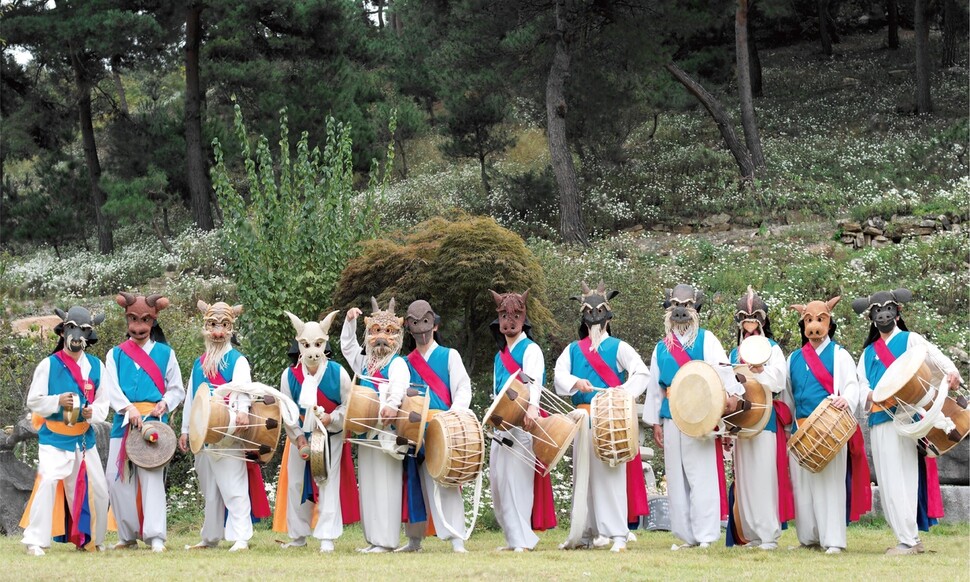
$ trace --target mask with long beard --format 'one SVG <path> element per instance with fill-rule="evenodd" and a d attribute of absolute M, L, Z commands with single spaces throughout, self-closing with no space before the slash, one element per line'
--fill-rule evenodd
<path fill-rule="evenodd" d="M 98 340 L 97 332 L 92 328 L 105 320 L 105 314 L 92 316 L 88 309 L 78 306 L 72 306 L 66 313 L 58 308 L 53 309 L 55 313 L 63 320 L 55 326 L 54 331 L 59 337 L 58 343 L 55 352 L 65 348 L 71 352 L 77 353 L 85 350 L 87 346 L 95 344 Z"/>
<path fill-rule="evenodd" d="M 692 347 L 697 337 L 699 329 L 699 311 L 704 302 L 705 297 L 702 291 L 686 284 L 679 284 L 672 289 L 667 289 L 663 305 L 666 310 L 664 321 L 665 329 L 665 342 L 673 342 L 673 333 L 682 337 L 681 344 L 686 349 Z"/>
<path fill-rule="evenodd" d="M 391 297 L 386 310 L 381 310 L 375 297 L 371 298 L 373 311 L 370 317 L 365 316 L 364 321 L 365 325 L 364 348 L 367 359 L 367 369 L 368 375 L 372 375 L 386 366 L 402 347 L 404 330 L 404 318 L 396 317 L 394 313 L 395 307 L 395 299 Z"/>
<path fill-rule="evenodd" d="M 590 350 L 596 351 L 601 342 L 609 331 L 609 322 L 613 319 L 613 314 L 609 300 L 618 295 L 620 291 L 614 290 L 607 290 L 603 281 L 600 281 L 596 289 L 592 291 L 585 282 L 581 282 L 582 288 L 581 295 L 569 297 L 581 304 L 580 310 L 582 319 L 579 329 L 579 336 L 581 340 L 587 336 L 591 339 Z"/>
<path fill-rule="evenodd" d="M 203 313 L 203 334 L 205 350 L 202 366 L 203 373 L 209 378 L 214 378 L 220 369 L 227 364 L 222 360 L 231 349 L 231 341 L 234 331 L 234 321 L 243 311 L 242 305 L 230 306 L 224 302 L 217 302 L 210 305 L 199 299 L 197 306 L 198 310 Z"/>

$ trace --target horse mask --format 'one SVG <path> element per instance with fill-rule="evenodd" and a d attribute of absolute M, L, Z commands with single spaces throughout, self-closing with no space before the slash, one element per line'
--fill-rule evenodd
<path fill-rule="evenodd" d="M 738 327 L 738 343 L 751 335 L 763 335 L 771 339 L 770 321 L 767 314 L 768 306 L 760 296 L 749 285 L 746 293 L 739 298 L 736 306 L 735 321 Z"/>
<path fill-rule="evenodd" d="M 620 293 L 618 290 L 607 290 L 602 279 L 595 290 L 591 290 L 586 283 L 582 282 L 582 294 L 570 297 L 571 300 L 577 300 L 580 304 L 581 322 L 579 328 L 579 335 L 580 339 L 591 337 L 591 348 L 594 352 L 598 347 L 604 336 L 609 330 L 609 322 L 614 317 L 609 301 Z"/>
<path fill-rule="evenodd" d="M 329 340 L 329 330 L 335 317 L 340 312 L 334 311 L 328 314 L 321 322 L 311 321 L 304 322 L 291 312 L 283 312 L 288 316 L 296 332 L 296 341 L 298 345 L 301 360 L 310 372 L 314 374 L 320 365 L 327 362 L 326 346 Z"/>
<path fill-rule="evenodd" d="M 811 340 L 822 341 L 826 335 L 833 339 L 836 329 L 836 325 L 832 316 L 834 307 L 841 300 L 839 295 L 824 302 L 819 300 L 813 301 L 805 305 L 798 304 L 789 306 L 800 314 L 799 327 L 801 331 L 803 344 Z"/>
<path fill-rule="evenodd" d="M 92 317 L 90 311 L 80 306 L 72 306 L 66 313 L 58 308 L 53 309 L 55 313 L 63 320 L 55 326 L 54 331 L 59 337 L 55 352 L 65 348 L 69 351 L 77 353 L 85 350 L 87 346 L 95 344 L 98 340 L 98 336 L 92 327 L 103 322 L 106 316 L 102 314 Z"/>
<path fill-rule="evenodd" d="M 203 373 L 210 378 L 214 377 L 222 363 L 224 357 L 231 349 L 230 342 L 234 335 L 234 321 L 243 311 L 242 305 L 230 306 L 224 302 L 217 302 L 210 305 L 201 300 L 196 303 L 199 311 L 203 313 L 203 335 L 205 346 L 205 355 L 202 365 Z"/>
<path fill-rule="evenodd" d="M 165 336 L 157 322 L 158 313 L 169 306 L 170 302 L 167 298 L 159 294 L 154 294 L 146 296 L 133 294 L 121 291 L 114 300 L 125 310 L 128 337 L 138 342 L 149 340 L 165 342 Z"/>
<path fill-rule="evenodd" d="M 685 349 L 691 347 L 696 339 L 699 328 L 699 311 L 704 302 L 705 297 L 702 291 L 686 284 L 678 284 L 672 289 L 666 289 L 663 305 L 666 311 L 664 320 L 665 328 L 665 338 L 670 338 L 672 333 L 682 336 L 682 344 Z"/>
<path fill-rule="evenodd" d="M 404 318 L 395 316 L 395 299 L 391 297 L 386 310 L 381 310 L 376 299 L 371 297 L 373 313 L 369 316 L 365 316 L 364 352 L 367 356 L 367 366 L 369 374 L 373 375 L 377 371 L 383 369 L 400 350 L 403 343 L 404 327 Z"/>
<path fill-rule="evenodd" d="M 890 333 L 897 325 L 898 319 L 901 329 L 905 329 L 901 320 L 902 304 L 913 300 L 912 291 L 902 288 L 892 291 L 880 291 L 870 296 L 856 299 L 852 302 L 852 309 L 858 314 L 866 313 L 874 326 L 880 333 Z"/>

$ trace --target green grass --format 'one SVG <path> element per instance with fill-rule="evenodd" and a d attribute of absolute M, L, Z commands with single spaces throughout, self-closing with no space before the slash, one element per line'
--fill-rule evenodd
<path fill-rule="evenodd" d="M 314 547 L 282 551 L 273 542 L 282 536 L 268 531 L 258 531 L 247 554 L 229 554 L 225 543 L 221 550 L 188 552 L 178 548 L 198 540 L 193 533 L 173 534 L 169 541 L 170 552 L 156 556 L 143 547 L 137 551 L 110 551 L 102 555 L 71 551 L 72 546 L 57 544 L 43 559 L 26 556 L 16 537 L 0 539 L 0 552 L 5 566 L 0 578 L 7 580 L 63 580 L 139 578 L 193 580 L 302 580 L 331 578 L 335 575 L 358 581 L 383 580 L 596 580 L 600 581 L 680 579 L 731 580 L 837 580 L 862 578 L 906 581 L 932 579 L 951 581 L 970 579 L 970 525 L 940 526 L 922 537 L 929 553 L 919 556 L 889 558 L 881 553 L 895 541 L 888 527 L 850 526 L 847 553 L 837 556 L 786 548 L 797 543 L 793 530 L 784 532 L 778 552 L 719 548 L 673 552 L 669 549 L 675 538 L 667 532 L 638 532 L 639 538 L 625 554 L 617 555 L 604 550 L 563 552 L 555 548 L 566 534 L 559 530 L 542 534 L 538 550 L 527 554 L 498 553 L 493 550 L 504 541 L 498 532 L 477 531 L 468 543 L 469 555 L 453 555 L 449 545 L 436 539 L 426 540 L 424 553 L 404 555 L 360 555 L 353 550 L 363 544 L 360 527 L 349 528 L 337 544 L 336 553 L 321 557 Z"/>

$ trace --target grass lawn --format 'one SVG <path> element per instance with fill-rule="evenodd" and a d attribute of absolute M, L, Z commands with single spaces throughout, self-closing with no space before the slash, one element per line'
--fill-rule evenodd
<path fill-rule="evenodd" d="M 895 541 L 888 527 L 850 526 L 847 553 L 837 556 L 787 548 L 798 543 L 792 530 L 784 532 L 778 552 L 718 547 L 705 550 L 669 551 L 674 538 L 667 532 L 638 532 L 639 540 L 620 556 L 604 550 L 563 552 L 555 548 L 565 535 L 563 530 L 543 533 L 538 551 L 524 554 L 498 553 L 494 551 L 503 541 L 500 532 L 477 531 L 468 543 L 469 555 L 452 555 L 450 545 L 435 539 L 426 540 L 423 553 L 403 555 L 360 555 L 353 550 L 364 544 L 360 527 L 350 527 L 337 544 L 337 552 L 328 556 L 319 555 L 315 544 L 303 549 L 280 550 L 274 542 L 282 536 L 266 530 L 257 531 L 248 553 L 230 554 L 226 542 L 220 550 L 187 552 L 180 548 L 197 540 L 193 532 L 170 533 L 169 552 L 156 556 L 143 546 L 138 550 L 95 554 L 72 551 L 73 546 L 58 544 L 43 558 L 27 557 L 16 537 L 0 538 L 0 560 L 4 565 L 0 580 L 116 580 L 136 578 L 156 580 L 307 580 L 331 578 L 335 575 L 358 581 L 383 580 L 520 580 L 545 581 L 587 579 L 601 581 L 668 579 L 743 580 L 809 580 L 828 581 L 857 579 L 909 581 L 930 579 L 950 581 L 970 580 L 970 525 L 940 526 L 922 537 L 929 552 L 920 556 L 886 558 L 882 552 Z M 109 533 L 109 545 L 116 538 Z"/>

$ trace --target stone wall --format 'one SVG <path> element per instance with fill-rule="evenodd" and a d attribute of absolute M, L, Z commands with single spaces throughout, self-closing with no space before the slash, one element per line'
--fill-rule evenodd
<path fill-rule="evenodd" d="M 928 237 L 939 232 L 949 232 L 970 234 L 970 230 L 964 226 L 969 217 L 958 215 L 953 216 L 939 215 L 935 217 L 894 216 L 888 221 L 880 217 L 873 217 L 861 222 L 850 220 L 844 220 L 837 223 L 841 242 L 854 248 L 879 247 L 919 237 Z"/>

